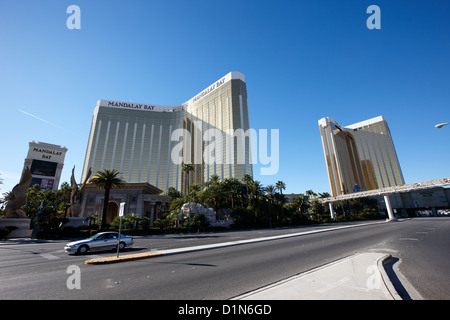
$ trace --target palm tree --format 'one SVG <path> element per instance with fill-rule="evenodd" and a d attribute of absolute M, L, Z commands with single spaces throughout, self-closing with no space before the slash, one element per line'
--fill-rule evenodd
<path fill-rule="evenodd" d="M 210 180 L 206 182 L 206 183 L 208 187 L 213 186 L 219 184 L 220 184 L 220 177 L 216 174 L 212 174 L 209 179 Z"/>
<path fill-rule="evenodd" d="M 279 193 L 283 194 L 283 190 L 286 189 L 286 184 L 282 181 L 278 181 L 275 186 L 276 186 L 276 188 L 281 192 Z"/>
<path fill-rule="evenodd" d="M 292 201 L 291 207 L 295 208 L 295 211 L 300 213 L 301 215 L 307 206 L 307 202 L 305 200 L 303 195 L 297 195 Z"/>
<path fill-rule="evenodd" d="M 182 167 L 182 171 L 185 172 L 185 187 L 184 192 L 185 196 L 186 194 L 188 195 L 189 211 L 188 217 L 189 217 L 188 227 L 188 231 L 190 234 L 191 218 L 191 203 L 189 195 L 189 191 L 190 183 L 188 182 L 189 178 L 189 173 L 192 171 L 194 171 L 194 167 L 192 164 L 188 163 L 183 163 Z"/>
<path fill-rule="evenodd" d="M 320 197 L 322 198 L 326 198 L 331 197 L 331 194 L 327 192 L 322 192 L 324 193 L 320 193 Z"/>
<path fill-rule="evenodd" d="M 110 189 L 117 187 L 121 187 L 126 183 L 120 176 L 120 172 L 114 169 L 112 170 L 105 169 L 102 171 L 98 171 L 95 176 L 92 177 L 90 182 L 97 186 L 98 188 L 106 190 L 105 191 L 103 209 L 102 218 L 101 231 L 105 230 L 106 224 L 106 220 L 108 208 L 109 201 Z"/>
<path fill-rule="evenodd" d="M 200 190 L 200 187 L 196 184 L 191 184 L 189 187 L 188 194 L 189 212 L 188 219 L 189 217 L 188 227 L 188 231 L 190 234 L 191 226 L 191 196 L 192 194 L 193 202 L 196 203 L 196 198 L 197 192 L 201 191 Z M 188 167 L 185 168 L 189 169 Z M 188 169 L 187 171 L 189 171 Z"/>
<path fill-rule="evenodd" d="M 72 188 L 67 182 L 63 182 L 61 185 L 60 190 L 59 190 L 62 202 L 62 207 L 64 213 L 63 216 L 65 219 L 67 214 L 69 207 L 70 209 L 70 200 L 72 189 Z"/>
<path fill-rule="evenodd" d="M 272 222 L 271 207 L 273 203 L 273 201 L 275 197 L 276 191 L 276 187 L 273 185 L 268 185 L 265 189 L 265 194 L 267 198 L 269 201 L 269 225 L 271 229 L 272 227 Z"/>
<path fill-rule="evenodd" d="M 312 200 L 312 199 L 316 194 L 313 190 L 309 189 L 311 190 L 307 190 L 305 193 L 306 196 L 308 196 L 308 200 Z"/>
<path fill-rule="evenodd" d="M 286 184 L 282 181 L 278 181 L 275 186 L 280 192 L 280 196 L 278 197 L 280 201 L 279 201 L 281 205 L 281 211 L 282 217 L 284 214 L 284 209 L 283 207 L 287 200 L 284 196 L 283 194 L 283 190 L 286 188 Z"/>
<path fill-rule="evenodd" d="M 272 204 L 274 199 L 276 191 L 276 187 L 273 185 L 268 185 L 265 189 L 266 196 L 268 200 L 269 200 Z"/>
<path fill-rule="evenodd" d="M 201 187 L 196 184 L 191 184 L 189 188 L 189 195 L 192 196 L 192 200 L 195 204 L 196 202 L 196 197 L 199 191 L 201 191 Z"/>
<path fill-rule="evenodd" d="M 222 184 L 218 175 L 217 174 L 213 174 L 205 184 L 207 189 L 208 194 L 213 198 L 214 205 L 213 206 L 215 210 L 217 210 L 219 203 L 219 198 L 223 195 L 223 191 Z"/>
<path fill-rule="evenodd" d="M 255 206 L 257 205 L 259 196 L 262 194 L 264 189 L 262 184 L 260 183 L 262 182 L 255 180 L 257 181 L 253 181 L 249 182 L 249 189 L 251 196 L 252 201 L 253 199 L 255 200 L 254 204 Z"/>
<path fill-rule="evenodd" d="M 188 182 L 189 174 L 192 171 L 194 171 L 194 167 L 192 164 L 188 163 L 183 163 L 182 167 L 182 171 L 185 172 L 185 181 L 184 190 L 184 194 L 187 194 L 189 190 Z"/>
<path fill-rule="evenodd" d="M 246 187 L 246 191 L 247 199 L 248 203 L 250 203 L 249 192 L 249 183 L 253 181 L 253 179 L 251 175 L 246 173 L 242 178 L 242 182 L 244 182 Z"/>
<path fill-rule="evenodd" d="M 240 193 L 243 187 L 242 183 L 237 179 L 235 178 L 226 178 L 223 182 L 224 190 L 227 195 L 230 196 L 231 200 L 231 205 L 232 209 L 234 209 L 235 203 L 235 197 L 237 197 Z"/>

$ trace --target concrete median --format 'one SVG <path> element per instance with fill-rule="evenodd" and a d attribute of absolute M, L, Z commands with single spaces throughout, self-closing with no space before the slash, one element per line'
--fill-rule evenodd
<path fill-rule="evenodd" d="M 116 256 L 104 257 L 89 259 L 85 261 L 85 264 L 102 264 L 113 263 L 129 261 L 133 260 L 149 258 L 161 256 L 163 255 L 162 253 L 154 252 L 144 252 L 142 253 L 135 253 L 129 254 L 119 255 L 119 257 Z"/>

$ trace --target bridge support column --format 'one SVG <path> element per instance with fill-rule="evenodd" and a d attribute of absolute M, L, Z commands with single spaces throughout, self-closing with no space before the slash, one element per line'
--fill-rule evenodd
<path fill-rule="evenodd" d="M 333 204 L 332 202 L 329 202 L 329 206 L 331 215 L 331 218 L 334 222 L 336 219 L 335 213 L 334 209 Z"/>
<path fill-rule="evenodd" d="M 384 199 L 386 206 L 388 214 L 388 220 L 394 220 L 396 219 L 393 213 L 393 212 L 389 198 L 389 196 L 388 195 L 384 195 Z"/>

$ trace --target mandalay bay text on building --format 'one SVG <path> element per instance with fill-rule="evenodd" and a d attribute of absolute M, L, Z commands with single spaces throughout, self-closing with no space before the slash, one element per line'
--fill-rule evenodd
<path fill-rule="evenodd" d="M 245 76 L 239 72 L 230 72 L 185 103 L 173 106 L 166 106 L 104 100 L 99 100 L 94 112 L 84 165 L 82 181 L 86 176 L 90 167 L 94 173 L 106 169 L 115 169 L 121 172 L 123 179 L 129 183 L 144 182 L 149 183 L 164 191 L 171 187 L 181 190 L 184 185 L 197 184 L 202 187 L 214 173 L 221 178 L 241 178 L 246 174 L 253 175 L 253 164 L 257 163 L 257 154 L 261 164 L 266 167 L 261 168 L 261 175 L 277 174 L 279 165 L 278 129 L 270 129 L 270 157 L 268 153 L 268 130 L 264 129 L 257 130 L 250 128 Z M 185 184 L 186 173 L 181 170 L 184 163 L 191 163 L 194 170 L 188 173 L 189 184 Z"/>

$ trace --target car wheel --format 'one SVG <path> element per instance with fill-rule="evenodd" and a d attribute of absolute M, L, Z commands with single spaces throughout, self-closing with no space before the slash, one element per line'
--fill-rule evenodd
<path fill-rule="evenodd" d="M 123 242 L 120 242 L 119 245 L 119 250 L 123 250 L 126 246 L 127 245 Z M 117 250 L 117 247 L 116 248 Z"/>
<path fill-rule="evenodd" d="M 89 251 L 89 247 L 87 245 L 83 245 L 79 247 L 77 251 L 78 254 L 85 254 Z"/>

